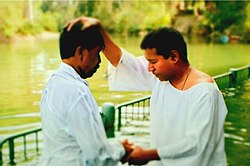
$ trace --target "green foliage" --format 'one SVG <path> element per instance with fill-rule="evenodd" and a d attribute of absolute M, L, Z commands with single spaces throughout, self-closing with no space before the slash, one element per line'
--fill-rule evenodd
<path fill-rule="evenodd" d="M 40 5 L 42 4 L 38 2 L 33 4 L 32 3 L 34 20 L 30 20 L 29 15 L 28 1 L 20 2 L 15 2 L 14 4 L 6 1 L 7 2 L 0 2 L 0 23 L 1 21 L 0 28 L 1 31 L 0 36 L 4 36 L 8 38 L 12 38 L 16 36 L 17 35 L 27 35 L 31 34 L 32 35 L 37 34 L 43 31 L 58 31 L 58 13 L 51 13 L 47 8 L 45 13 L 41 12 L 46 9 L 40 10 Z"/>
<path fill-rule="evenodd" d="M 242 37 L 242 41 L 245 43 L 246 43 L 250 44 L 250 28 L 248 29 L 244 32 L 244 33 Z"/>
<path fill-rule="evenodd" d="M 246 23 L 246 28 L 250 29 L 250 4 L 249 2 L 246 8 L 246 13 L 248 13 Z"/>
<path fill-rule="evenodd" d="M 78 2 L 73 3 L 72 1 L 55 1 L 45 0 L 47 1 L 42 1 L 40 5 L 39 4 L 39 9 L 40 9 L 42 13 L 41 14 L 42 19 L 39 20 L 39 21 L 47 31 L 53 30 L 51 31 L 60 31 L 63 26 L 70 20 L 74 18 L 74 13 L 76 9 L 76 6 Z"/>
<path fill-rule="evenodd" d="M 214 1 L 213 3 L 215 4 L 215 10 L 208 12 L 206 16 L 208 20 L 210 25 L 212 25 L 213 28 L 214 26 L 214 30 L 218 31 L 221 33 L 225 32 L 226 29 L 231 28 L 237 33 L 237 31 L 241 31 L 244 26 L 245 22 L 247 17 L 246 8 L 248 2 L 244 1 L 226 1 L 228 2 L 222 1 Z M 212 2 L 211 0 L 210 3 L 212 3 Z"/>
<path fill-rule="evenodd" d="M 47 31 L 57 32 L 58 30 L 58 25 L 59 15 L 60 14 L 56 13 L 47 12 L 43 14 L 38 21 L 41 26 L 42 24 L 43 29 Z"/>
<path fill-rule="evenodd" d="M 105 27 L 107 27 L 109 31 L 113 32 L 129 34 L 138 34 L 139 31 L 149 29 L 155 28 L 161 26 L 165 26 L 170 24 L 170 15 L 165 7 L 166 2 L 160 1 L 149 1 L 145 2 L 139 1 L 110 1 L 106 2 L 100 1 L 96 3 L 94 15 L 100 19 Z"/>
<path fill-rule="evenodd" d="M 40 25 L 36 23 L 32 23 L 28 21 L 24 21 L 22 25 L 23 26 L 20 26 L 17 33 L 23 35 L 33 34 L 32 35 L 39 33 L 43 31 L 43 29 Z"/>
<path fill-rule="evenodd" d="M 75 15 L 76 17 L 80 15 L 92 16 L 94 12 L 95 6 L 95 1 L 91 0 L 87 0 L 89 1 L 80 1 L 77 5 L 76 12 L 75 10 Z"/>
<path fill-rule="evenodd" d="M 168 10 L 166 9 L 165 8 L 165 4 L 163 3 L 156 3 L 149 5 L 146 9 L 147 13 L 145 18 L 145 15 L 142 23 L 143 27 L 143 29 L 153 29 L 153 28 L 165 26 L 170 25 L 171 21 L 170 14 L 166 12 Z"/>
<path fill-rule="evenodd" d="M 113 2 L 111 1 L 97 1 L 95 4 L 95 12 L 93 13 L 93 17 L 95 17 L 103 21 L 102 22 L 102 23 L 109 32 L 113 32 L 117 30 L 119 33 L 119 29 L 115 29 L 117 28 L 116 26 L 118 22 L 117 18 L 117 14 L 119 9 L 115 7 L 113 7 Z"/>
<path fill-rule="evenodd" d="M 70 2 L 71 1 L 58 1 L 44 0 L 40 5 L 40 10 L 44 13 L 48 12 L 55 13 L 66 13 L 64 12 L 68 10 L 67 9 L 72 5 Z"/>
<path fill-rule="evenodd" d="M 10 38 L 14 36 L 18 31 L 20 26 L 22 26 L 23 17 L 23 13 L 22 9 L 24 6 L 25 5 L 19 2 L 15 3 L 15 5 L 11 4 L 13 3 L 1 2 L 0 5 L 0 30 L 2 33 L 2 35 L 7 36 L 5 37 Z"/>
<path fill-rule="evenodd" d="M 11 38 L 18 34 L 26 35 L 31 34 L 36 34 L 45 31 L 52 31 L 54 32 L 59 31 L 72 19 L 84 15 L 99 18 L 104 26 L 109 32 L 122 34 L 126 36 L 129 35 L 137 35 L 142 31 L 146 31 L 157 27 L 168 26 L 171 24 L 171 20 L 173 16 L 173 9 L 169 7 L 175 7 L 178 2 L 151 0 L 153 1 L 142 1 L 138 0 L 128 1 L 116 1 L 118 0 L 102 1 L 93 0 L 77 1 L 68 0 L 62 1 L 54 1 L 48 0 L 38 1 L 32 0 L 30 1 L 15 1 L 15 3 L 8 1 L 0 2 L 0 41 L 2 36 L 3 37 Z M 216 6 L 211 10 L 207 10 L 205 14 L 205 18 L 201 24 L 203 27 L 211 27 L 211 29 L 222 33 L 229 31 L 235 34 L 242 34 L 245 27 L 250 27 L 249 15 L 247 21 L 246 21 L 249 10 L 249 3 L 245 1 L 236 2 L 236 1 L 223 2 L 219 1 L 208 1 Z M 32 13 L 33 18 L 32 20 L 30 11 L 34 11 Z M 192 6 L 195 3 L 191 3 Z"/>

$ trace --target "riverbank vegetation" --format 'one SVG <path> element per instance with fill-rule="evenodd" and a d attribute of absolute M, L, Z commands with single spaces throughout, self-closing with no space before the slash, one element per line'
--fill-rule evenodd
<path fill-rule="evenodd" d="M 80 1 L 66 0 L 62 1 L 40 0 L 25 0 L 21 1 L 0 1 L 0 42 L 10 42 L 17 36 L 23 36 L 40 34 L 45 31 L 52 32 L 59 32 L 62 27 L 70 20 L 81 15 L 96 17 L 100 19 L 107 30 L 111 33 L 118 33 L 121 35 L 139 35 L 154 28 L 164 26 L 172 26 L 178 29 L 183 33 L 189 35 L 197 35 L 219 42 L 243 42 L 250 43 L 250 6 L 248 1 L 186 1 L 182 0 L 176 1 L 123 1 L 111 0 L 107 1 L 91 0 Z"/>

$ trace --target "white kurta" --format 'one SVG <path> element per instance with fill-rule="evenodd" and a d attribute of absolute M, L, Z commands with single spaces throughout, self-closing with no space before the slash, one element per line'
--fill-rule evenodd
<path fill-rule="evenodd" d="M 111 90 L 151 90 L 152 94 L 150 104 L 150 122 L 151 144 L 152 148 L 156 148 L 161 160 L 150 162 L 149 165 L 182 166 L 226 166 L 226 159 L 224 149 L 224 123 L 227 112 L 227 109 L 223 97 L 215 83 L 209 83 L 205 82 L 195 85 L 189 89 L 184 91 L 179 90 L 172 86 L 169 81 L 161 82 L 155 76 L 147 71 L 147 63 L 148 63 L 144 57 L 136 58 L 129 54 L 123 51 L 123 55 L 117 69 L 110 65 L 109 66 L 109 82 Z"/>
<path fill-rule="evenodd" d="M 85 80 L 81 79 L 77 72 L 70 66 L 62 62 L 57 71 L 52 75 L 45 88 L 42 94 L 42 98 L 40 107 L 41 111 L 43 135 L 44 135 L 44 143 L 43 152 L 40 165 L 45 166 L 112 166 L 117 165 L 120 159 L 125 153 L 123 146 L 119 143 L 109 143 L 106 137 L 98 106 L 91 93 L 87 83 Z"/>

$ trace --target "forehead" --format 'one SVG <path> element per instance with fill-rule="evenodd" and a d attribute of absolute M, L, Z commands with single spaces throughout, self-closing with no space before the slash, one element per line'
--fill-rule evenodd
<path fill-rule="evenodd" d="M 149 49 L 151 48 L 147 48 L 146 50 L 145 48 L 145 58 L 148 60 L 156 59 L 163 58 L 163 56 L 162 55 L 158 55 L 156 49 L 155 48 Z"/>
<path fill-rule="evenodd" d="M 156 48 L 146 48 L 145 50 L 145 54 L 151 55 L 154 54 L 156 55 L 157 51 L 156 52 Z"/>

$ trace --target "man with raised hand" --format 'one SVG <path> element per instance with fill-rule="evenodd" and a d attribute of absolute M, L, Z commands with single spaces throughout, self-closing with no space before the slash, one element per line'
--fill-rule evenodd
<path fill-rule="evenodd" d="M 223 96 L 211 76 L 197 69 L 190 64 L 187 57 L 187 47 L 182 35 L 176 29 L 164 27 L 154 30 L 148 33 L 141 42 L 141 47 L 144 51 L 144 56 L 136 57 L 119 47 L 110 37 L 97 19 L 85 17 L 81 17 L 74 20 L 83 22 L 89 26 L 98 27 L 104 39 L 105 47 L 102 51 L 110 62 L 109 69 L 109 85 L 111 90 L 141 90 L 143 91 L 148 90 L 152 91 L 150 103 L 150 122 L 151 148 L 147 149 L 140 147 L 136 147 L 127 160 L 131 164 L 140 165 L 147 164 L 161 166 L 226 166 L 226 159 L 224 147 L 224 123 L 227 111 Z"/>

